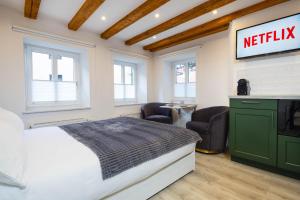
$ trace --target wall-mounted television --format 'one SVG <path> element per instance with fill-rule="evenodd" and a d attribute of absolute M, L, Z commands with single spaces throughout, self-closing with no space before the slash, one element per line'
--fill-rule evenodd
<path fill-rule="evenodd" d="M 236 59 L 241 59 L 272 54 L 278 53 L 289 52 L 293 51 L 300 50 L 300 13 L 293 15 L 260 24 L 242 29 L 236 31 Z"/>

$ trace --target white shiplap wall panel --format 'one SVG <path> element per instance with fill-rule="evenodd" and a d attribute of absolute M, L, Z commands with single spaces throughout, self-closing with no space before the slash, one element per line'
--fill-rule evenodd
<path fill-rule="evenodd" d="M 255 61 L 240 61 L 237 68 L 236 67 L 237 81 L 241 78 L 245 78 L 250 81 L 251 91 L 251 95 L 291 95 L 300 94 L 300 53 L 293 53 L 291 54 L 285 54 L 263 58 L 256 59 Z"/>

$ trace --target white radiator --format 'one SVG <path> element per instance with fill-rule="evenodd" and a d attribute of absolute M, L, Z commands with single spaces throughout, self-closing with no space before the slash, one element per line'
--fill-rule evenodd
<path fill-rule="evenodd" d="M 51 126 L 60 126 L 69 124 L 85 122 L 89 121 L 88 119 L 82 118 L 77 118 L 75 119 L 61 120 L 57 121 L 45 122 L 35 123 L 30 125 L 30 128 L 35 128 Z"/>

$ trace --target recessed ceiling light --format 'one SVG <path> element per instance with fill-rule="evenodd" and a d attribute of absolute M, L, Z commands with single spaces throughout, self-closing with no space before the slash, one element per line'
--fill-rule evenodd
<path fill-rule="evenodd" d="M 156 13 L 155 16 L 155 18 L 159 18 L 160 17 L 159 13 Z"/>
<path fill-rule="evenodd" d="M 219 12 L 217 10 L 213 10 L 212 13 L 213 14 L 215 15 Z"/>
<path fill-rule="evenodd" d="M 155 35 L 151 37 L 154 39 L 156 39 L 158 37 Z"/>
<path fill-rule="evenodd" d="M 106 16 L 102 16 L 101 19 L 103 21 L 107 20 L 106 19 Z"/>

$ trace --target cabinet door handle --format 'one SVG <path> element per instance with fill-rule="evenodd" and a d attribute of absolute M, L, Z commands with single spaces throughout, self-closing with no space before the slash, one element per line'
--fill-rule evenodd
<path fill-rule="evenodd" d="M 271 117 L 272 123 L 272 127 L 275 128 L 274 116 L 274 112 L 273 111 Z"/>
<path fill-rule="evenodd" d="M 260 104 L 262 102 L 254 101 L 242 101 L 242 103 L 247 104 Z"/>

